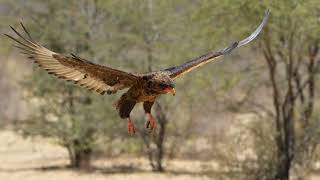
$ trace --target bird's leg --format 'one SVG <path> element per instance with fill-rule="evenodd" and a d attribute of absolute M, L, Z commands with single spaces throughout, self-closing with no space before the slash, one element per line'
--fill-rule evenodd
<path fill-rule="evenodd" d="M 128 132 L 131 136 L 132 135 L 135 133 L 135 128 L 133 123 L 130 117 L 126 118 L 128 119 Z"/>
<path fill-rule="evenodd" d="M 152 130 L 156 129 L 157 123 L 156 124 L 156 119 L 153 117 L 151 113 L 146 113 L 148 119 L 145 126 L 146 128 Z"/>
<path fill-rule="evenodd" d="M 122 95 L 119 101 L 116 102 L 116 107 L 119 111 L 119 114 L 122 119 L 127 119 L 128 123 L 127 125 L 128 131 L 129 134 L 132 135 L 135 133 L 135 128 L 133 123 L 130 117 L 130 113 L 134 107 L 136 103 L 135 101 L 129 98 L 128 97 L 127 93 L 126 93 Z"/>

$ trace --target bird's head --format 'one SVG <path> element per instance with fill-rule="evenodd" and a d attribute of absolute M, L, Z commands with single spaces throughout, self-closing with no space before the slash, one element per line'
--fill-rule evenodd
<path fill-rule="evenodd" d="M 156 73 L 158 74 L 154 74 L 150 79 L 149 78 L 147 84 L 148 88 L 150 88 L 154 91 L 160 94 L 164 94 L 171 93 L 174 95 L 175 95 L 175 86 L 173 80 L 167 74 L 163 73 Z"/>
<path fill-rule="evenodd" d="M 172 93 L 172 94 L 174 97 L 176 92 L 175 90 L 174 86 L 175 88 L 175 86 L 172 80 L 171 79 L 167 79 L 162 81 L 161 80 L 158 84 L 157 82 L 157 87 L 156 87 L 159 93 L 160 92 L 162 94 Z"/>

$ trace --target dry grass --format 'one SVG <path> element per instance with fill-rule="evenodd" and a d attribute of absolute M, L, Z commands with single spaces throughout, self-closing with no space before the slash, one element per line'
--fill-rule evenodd
<path fill-rule="evenodd" d="M 170 161 L 170 163 L 166 163 L 166 167 L 171 171 L 162 174 L 151 172 L 148 163 L 145 159 L 123 158 L 97 160 L 93 162 L 94 167 L 92 170 L 84 171 L 76 171 L 72 169 L 66 168 L 68 163 L 67 152 L 63 149 L 57 146 L 55 146 L 42 139 L 24 139 L 9 131 L 2 131 L 0 134 L 0 140 L 3 144 L 0 148 L 0 179 L 13 180 L 40 180 L 44 179 L 49 180 L 65 180 L 63 179 L 70 180 L 74 179 L 81 180 L 90 180 L 111 179 L 115 180 L 120 179 L 130 179 L 134 180 L 147 179 L 179 179 L 183 180 L 194 179 L 211 179 L 211 178 L 202 174 L 201 171 L 203 163 L 196 161 Z"/>
<path fill-rule="evenodd" d="M 166 167 L 169 171 L 165 173 L 152 173 L 147 161 L 142 158 L 125 158 L 103 159 L 95 160 L 93 163 L 93 169 L 86 171 L 77 171 L 66 167 L 68 163 L 67 153 L 64 149 L 49 143 L 42 139 L 24 139 L 9 131 L 2 131 L 0 134 L 0 142 L 2 142 L 2 146 L 0 146 L 0 180 L 40 180 L 44 179 L 49 180 L 74 180 L 103 180 L 107 179 L 118 180 L 128 179 L 131 180 L 151 179 L 164 180 L 172 179 L 179 180 L 186 180 L 215 179 L 203 173 L 204 168 L 214 169 L 218 167 L 212 162 L 190 161 L 180 161 L 176 160 L 165 163 Z M 307 178 L 311 180 L 320 180 L 320 174 L 315 174 Z"/>

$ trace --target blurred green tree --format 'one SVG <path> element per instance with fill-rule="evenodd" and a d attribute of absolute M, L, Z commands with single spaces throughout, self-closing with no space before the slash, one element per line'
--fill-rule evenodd
<path fill-rule="evenodd" d="M 268 82 L 264 83 L 267 87 L 267 90 L 272 92 L 272 100 L 266 100 L 254 94 L 266 86 L 247 86 L 252 88 L 239 105 L 245 109 L 258 112 L 260 118 L 272 120 L 272 131 L 268 134 L 254 132 L 256 138 L 262 138 L 261 140 L 255 140 L 264 148 L 259 147 L 255 147 L 257 154 L 259 166 L 254 166 L 251 161 L 251 166 L 246 167 L 250 172 L 252 178 L 265 179 L 277 179 L 286 180 L 290 178 L 290 172 L 293 174 L 298 173 L 293 171 L 294 167 L 304 167 L 308 161 L 300 159 L 306 158 L 311 156 L 318 144 L 313 140 L 319 137 L 319 121 L 315 114 L 316 100 L 316 85 L 317 74 L 319 67 L 319 59 L 317 58 L 319 54 L 319 1 L 315 0 L 299 1 L 253 1 L 249 0 L 241 1 L 237 1 L 226 0 L 221 2 L 209 1 L 203 1 L 196 17 L 200 22 L 207 23 L 206 16 L 214 17 L 210 20 L 218 23 L 228 24 L 230 29 L 236 29 L 235 33 L 241 34 L 247 31 L 244 25 L 257 21 L 266 9 L 270 9 L 272 13 L 266 28 L 263 33 L 263 38 L 259 42 L 259 48 L 263 53 L 269 78 Z M 264 138 L 268 139 L 271 134 L 272 143 L 264 143 L 263 139 Z M 270 166 L 266 166 L 262 164 L 273 164 Z M 272 151 L 271 155 L 265 151 Z M 212 8 L 218 9 L 212 12 Z"/>
<path fill-rule="evenodd" d="M 67 2 L 50 0 L 48 1 L 32 0 L 28 1 L 8 2 L 14 6 L 13 14 L 22 18 L 24 22 L 29 22 L 28 26 L 32 35 L 49 48 L 58 52 L 72 52 L 95 62 L 105 64 L 125 70 L 141 72 L 165 68 L 185 62 L 185 61 L 214 48 L 220 48 L 229 43 L 231 37 L 223 36 L 229 30 L 224 23 L 224 17 L 217 20 L 210 15 L 197 19 L 199 13 L 205 15 L 202 11 L 201 3 L 194 1 L 179 0 L 175 1 L 165 0 L 132 0 L 128 1 L 100 0 L 72 0 Z M 101 96 L 87 93 L 79 88 L 50 77 L 41 71 L 33 74 L 31 79 L 27 79 L 24 84 L 27 99 L 35 109 L 31 113 L 29 120 L 22 124 L 24 132 L 29 135 L 39 135 L 54 138 L 60 144 L 66 147 L 69 151 L 71 162 L 74 167 L 88 166 L 91 153 L 94 148 L 101 141 L 125 134 L 124 124 L 120 124 L 121 128 L 116 126 L 118 120 L 117 113 L 109 103 L 104 103 Z M 158 129 L 152 136 L 142 128 L 140 130 L 141 139 L 129 139 L 134 146 L 124 144 L 129 152 L 131 147 L 142 146 L 148 157 L 153 170 L 158 171 L 164 171 L 163 158 L 167 156 L 174 157 L 178 154 L 186 141 L 193 138 L 198 138 L 206 132 L 211 131 L 208 121 L 215 118 L 215 112 L 210 111 L 217 106 L 212 106 L 212 101 L 238 82 L 239 77 L 231 73 L 226 74 L 220 66 L 216 68 L 203 68 L 199 71 L 178 80 L 177 85 L 178 93 L 174 99 L 168 96 L 161 97 L 159 104 L 155 105 L 154 111 L 159 122 Z M 144 127 L 143 113 L 133 113 L 134 118 L 140 121 L 140 127 Z M 220 12 L 219 8 L 211 7 L 211 12 Z M 220 80 L 212 80 L 214 76 L 219 76 Z M 115 97 L 107 97 L 113 101 Z M 222 39 L 227 43 L 221 44 Z M 38 35 L 32 32 L 40 32 Z M 199 133 L 195 136 L 195 131 Z M 200 122 L 204 123 L 196 125 Z"/>
<path fill-rule="evenodd" d="M 71 166 L 77 168 L 88 168 L 93 151 L 100 141 L 105 142 L 120 134 L 115 131 L 118 123 L 116 123 L 117 115 L 113 110 L 109 103 L 105 103 L 105 99 L 97 95 L 85 91 L 71 84 L 67 84 L 64 82 L 51 77 L 42 71 L 35 70 L 36 72 L 23 81 L 24 93 L 26 99 L 30 104 L 30 108 L 35 107 L 28 119 L 19 125 L 19 129 L 23 131 L 25 135 L 38 136 L 38 135 L 54 139 L 59 144 L 67 148 L 70 158 Z M 44 1 L 33 0 L 27 2 L 25 1 L 18 3 L 16 7 L 21 16 L 25 17 L 24 22 L 29 22 L 28 26 L 32 32 L 39 32 L 38 34 L 32 33 L 41 43 L 45 42 L 45 46 L 57 52 L 72 52 L 81 56 L 90 56 L 92 62 L 103 62 L 102 56 L 107 56 L 108 51 L 100 52 L 95 52 L 95 47 L 99 46 L 99 42 L 106 41 L 108 39 L 104 31 L 104 18 L 106 15 L 99 6 L 100 1 L 66 1 L 68 2 L 50 0 Z"/>

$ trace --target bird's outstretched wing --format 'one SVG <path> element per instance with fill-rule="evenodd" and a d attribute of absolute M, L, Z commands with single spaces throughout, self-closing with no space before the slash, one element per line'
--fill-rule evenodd
<path fill-rule="evenodd" d="M 198 67 L 199 67 L 209 62 L 210 62 L 218 57 L 222 56 L 229 53 L 234 49 L 238 47 L 240 47 L 250 42 L 257 37 L 266 23 L 268 19 L 270 13 L 271 12 L 267 11 L 264 18 L 261 23 L 253 33 L 248 37 L 240 41 L 235 42 L 230 45 L 230 46 L 223 49 L 219 51 L 212 51 L 210 52 L 193 59 L 181 65 L 165 69 L 164 71 L 168 72 L 171 78 L 174 79 L 191 71 Z"/>
<path fill-rule="evenodd" d="M 21 22 L 21 26 L 25 32 L 26 38 L 12 27 L 11 28 L 15 33 L 18 37 L 18 38 L 5 34 L 8 37 L 16 42 L 18 48 L 31 59 L 50 74 L 52 74 L 60 78 L 72 81 L 77 84 L 86 88 L 97 92 L 103 95 L 106 91 L 109 94 L 114 93 L 119 90 L 130 87 L 135 84 L 138 80 L 140 76 L 122 71 L 108 67 L 92 63 L 75 55 L 67 56 L 54 52 L 40 45 L 35 41 L 33 40 L 23 24 Z"/>

